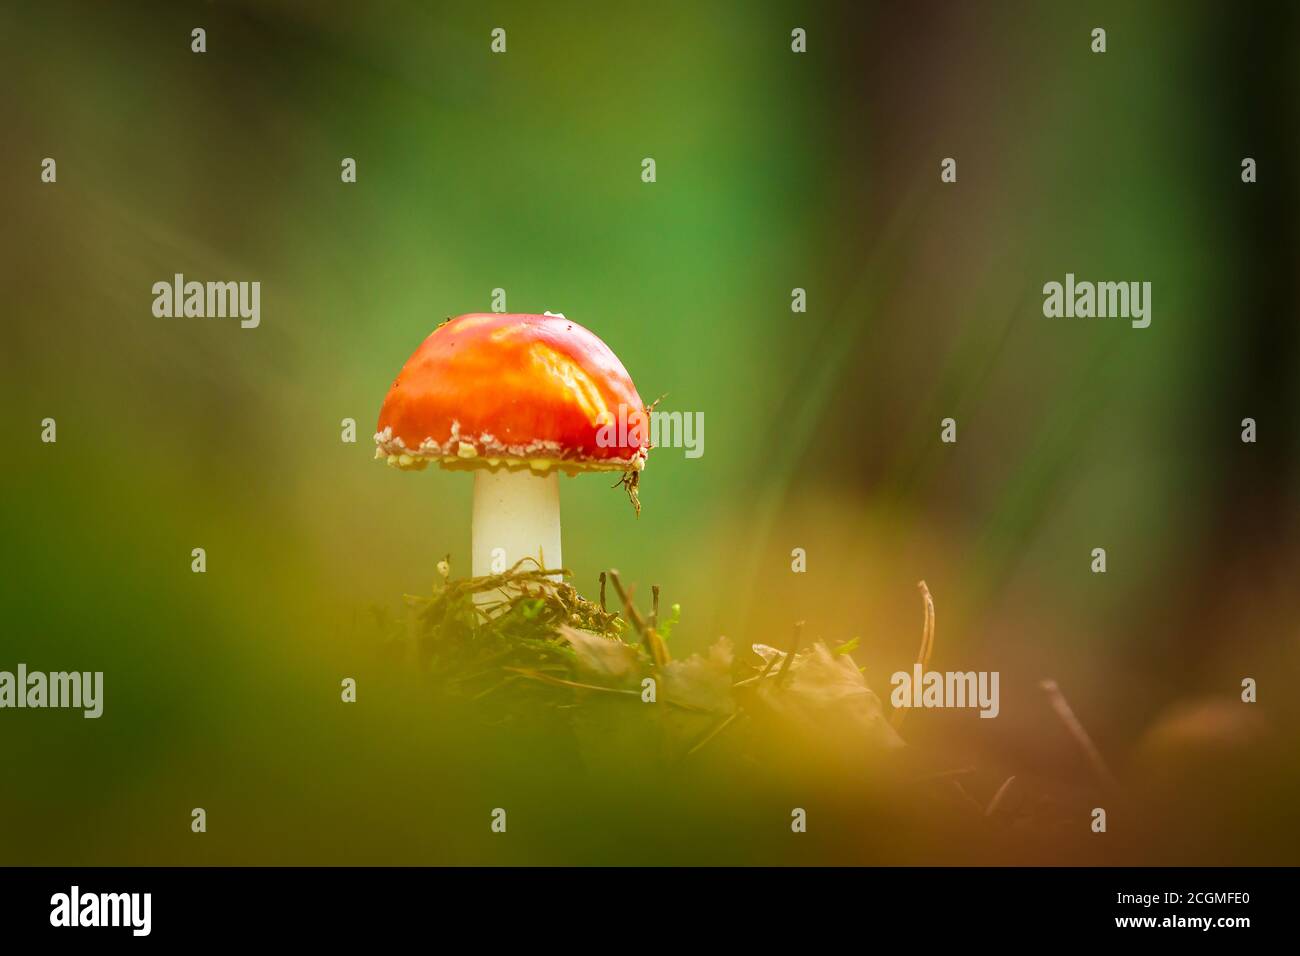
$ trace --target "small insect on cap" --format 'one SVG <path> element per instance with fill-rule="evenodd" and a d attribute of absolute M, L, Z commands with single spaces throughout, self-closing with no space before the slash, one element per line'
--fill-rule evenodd
<path fill-rule="evenodd" d="M 561 315 L 477 313 L 459 316 L 443 323 L 428 336 L 405 363 L 383 402 L 379 417 L 376 456 L 401 469 L 422 469 L 432 462 L 451 469 L 491 468 L 528 469 L 541 473 L 561 470 L 571 473 L 590 470 L 638 472 L 644 467 L 649 449 L 649 417 L 631 378 L 615 354 L 592 332 Z"/>

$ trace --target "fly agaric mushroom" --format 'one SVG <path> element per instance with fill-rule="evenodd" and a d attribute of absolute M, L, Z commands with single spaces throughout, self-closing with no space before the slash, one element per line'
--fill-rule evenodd
<path fill-rule="evenodd" d="M 376 456 L 403 470 L 423 470 L 431 461 L 448 470 L 474 470 L 475 476 L 472 527 L 472 572 L 475 577 L 496 573 L 530 557 L 548 570 L 562 567 L 558 472 L 618 471 L 639 514 L 636 488 L 649 451 L 648 412 L 623 365 L 605 343 L 588 330 L 560 315 L 490 314 L 467 314 L 448 320 L 431 333 L 405 363 L 384 400 L 378 423 Z"/>

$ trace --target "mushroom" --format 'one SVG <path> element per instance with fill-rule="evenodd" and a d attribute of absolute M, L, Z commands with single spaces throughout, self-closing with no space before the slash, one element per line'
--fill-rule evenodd
<path fill-rule="evenodd" d="M 448 470 L 473 470 L 472 571 L 474 576 L 493 574 L 531 557 L 545 570 L 562 568 L 558 474 L 591 471 L 619 472 L 639 514 L 636 491 L 649 451 L 648 412 L 620 360 L 596 335 L 560 314 L 479 314 L 450 318 L 431 333 L 405 363 L 383 402 L 378 423 L 376 456 L 403 470 L 423 470 L 431 461 Z M 479 603 L 499 600 L 499 593 L 479 596 Z"/>

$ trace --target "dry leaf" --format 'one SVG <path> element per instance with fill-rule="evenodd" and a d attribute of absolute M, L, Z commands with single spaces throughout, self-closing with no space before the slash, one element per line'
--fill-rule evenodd
<path fill-rule="evenodd" d="M 803 725 L 809 732 L 830 734 L 885 748 L 902 747 L 902 741 L 885 718 L 880 700 L 870 688 L 850 655 L 833 653 L 820 641 L 814 643 L 807 651 L 796 653 L 784 677 L 771 676 L 756 684 L 756 694 L 775 714 L 791 722 Z M 752 649 L 771 666 L 770 673 L 775 676 L 781 672 L 787 652 L 757 643 Z"/>
<path fill-rule="evenodd" d="M 638 683 L 642 666 L 639 649 L 620 640 L 561 625 L 559 633 L 568 641 L 574 652 L 578 669 L 598 683 L 610 686 L 625 686 Z"/>

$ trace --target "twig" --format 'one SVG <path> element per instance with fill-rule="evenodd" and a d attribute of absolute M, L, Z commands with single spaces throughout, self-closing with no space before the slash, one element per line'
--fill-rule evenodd
<path fill-rule="evenodd" d="M 976 811 L 983 813 L 983 809 L 979 803 L 962 785 L 959 780 L 953 778 L 951 782 L 953 786 L 962 797 L 974 807 Z"/>
<path fill-rule="evenodd" d="M 624 588 L 617 570 L 610 569 L 608 574 L 631 622 L 641 636 L 656 667 L 662 667 L 668 662 L 668 655 L 665 645 L 652 626 L 648 625 L 632 602 L 628 593 Z"/>
<path fill-rule="evenodd" d="M 1053 708 L 1068 730 L 1085 753 L 1100 779 L 1110 788 L 1119 789 L 1118 781 L 1111 772 L 1086 730 L 1078 719 L 1055 681 L 1050 678 L 1040 681 L 1040 686 L 1048 695 Z"/>
<path fill-rule="evenodd" d="M 487 688 L 470 698 L 473 701 L 478 701 L 499 689 L 514 681 L 516 679 L 513 675 L 507 677 L 496 684 L 490 685 Z"/>
<path fill-rule="evenodd" d="M 767 659 L 761 671 L 756 675 L 736 681 L 732 686 L 738 688 L 758 683 L 765 679 L 779 663 L 784 665 L 791 655 L 775 655 Z M 804 623 L 799 621 L 796 627 L 796 641 L 798 636 L 798 628 Z"/>
<path fill-rule="evenodd" d="M 924 672 L 930 661 L 933 652 L 935 633 L 935 610 L 932 596 L 925 582 L 921 580 L 917 585 L 922 594 L 925 611 L 923 634 L 922 652 L 919 658 Z"/>
<path fill-rule="evenodd" d="M 686 752 L 685 756 L 691 756 L 711 741 L 724 730 L 741 715 L 741 711 L 735 711 L 720 722 L 699 741 Z"/>
<path fill-rule="evenodd" d="M 985 817 L 992 817 L 999 807 L 1016 778 L 1013 774 L 1006 779 L 996 792 L 984 813 Z"/>
<path fill-rule="evenodd" d="M 556 685 L 579 689 L 634 696 L 640 696 L 639 690 L 606 687 L 598 685 L 578 682 L 552 676 L 530 668 L 512 667 L 506 667 L 505 670 L 513 672 L 525 677 Z"/>
<path fill-rule="evenodd" d="M 767 660 L 761 672 L 757 674 L 737 681 L 732 684 L 733 689 L 738 688 L 747 687 L 759 683 L 769 676 L 771 672 L 778 662 L 784 661 L 784 657 L 775 655 Z"/>
<path fill-rule="evenodd" d="M 806 622 L 801 620 L 795 622 L 790 649 L 782 663 L 781 668 L 776 677 L 778 685 L 785 683 L 789 678 L 792 662 L 801 644 L 802 631 Z"/>
<path fill-rule="evenodd" d="M 650 619 L 650 628 L 657 629 L 659 618 L 659 610 L 660 588 L 658 585 L 652 585 L 652 609 Z"/>
<path fill-rule="evenodd" d="M 606 572 L 602 571 L 599 577 L 599 600 L 602 611 L 606 611 L 606 583 L 607 577 Z"/>
<path fill-rule="evenodd" d="M 935 627 L 935 613 L 933 600 L 926 584 L 922 579 L 917 585 L 922 594 L 924 611 L 922 640 L 917 657 L 923 675 L 930 660 L 933 650 Z M 908 708 L 902 707 L 895 709 L 890 718 L 890 725 L 897 731 L 901 726 Z"/>

